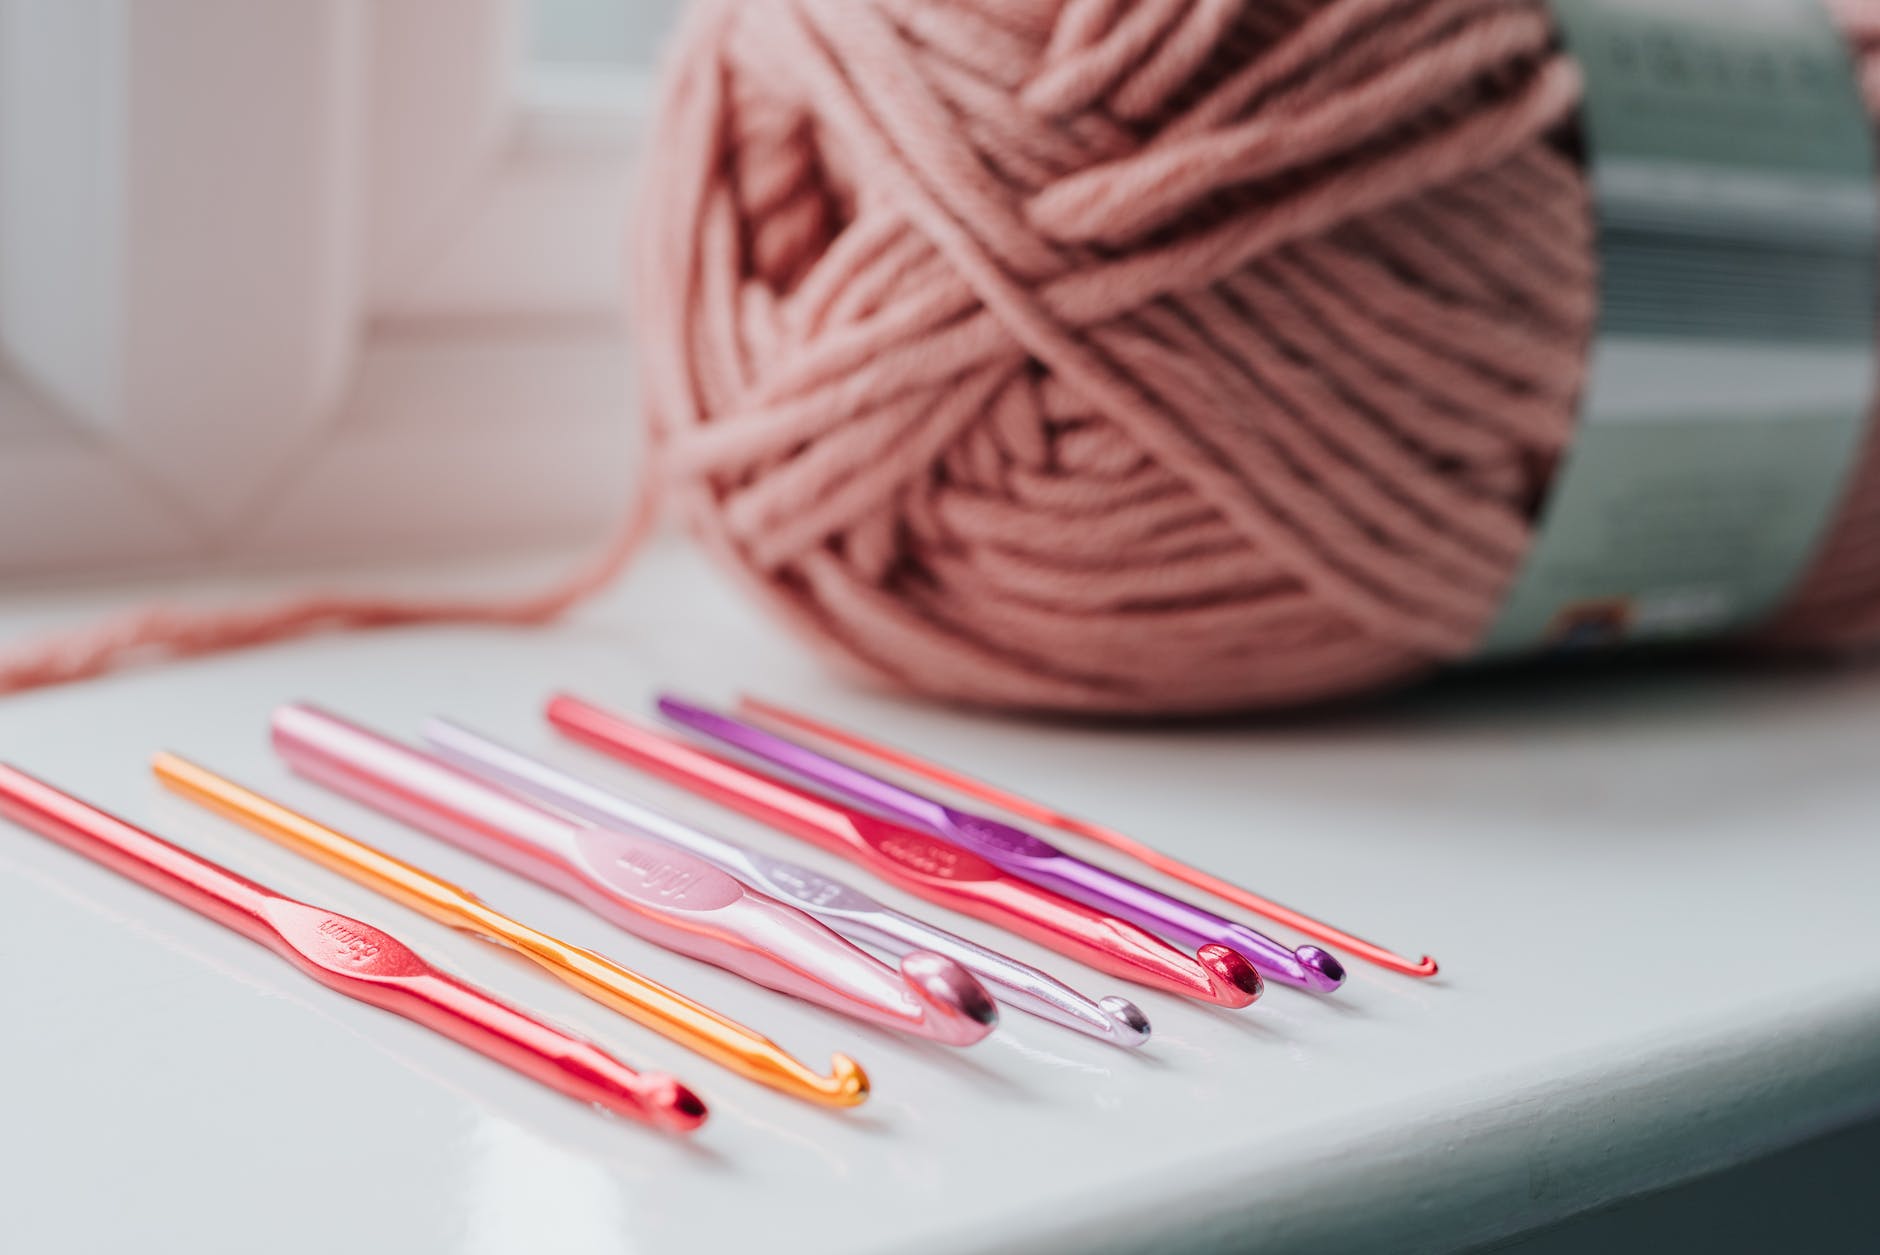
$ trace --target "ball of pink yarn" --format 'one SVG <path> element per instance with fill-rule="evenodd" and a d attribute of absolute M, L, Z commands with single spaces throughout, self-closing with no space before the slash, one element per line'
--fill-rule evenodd
<path fill-rule="evenodd" d="M 1481 0 L 713 0 L 697 9 L 677 50 L 642 207 L 637 319 L 650 417 L 668 484 L 695 531 L 807 636 L 882 680 L 956 701 L 1039 709 L 1163 713 L 1266 707 L 1377 689 L 1471 654 L 1519 568 L 1557 460 L 1570 443 L 1597 300 L 1595 241 L 1574 129 L 1580 82 L 1541 5 Z M 1880 633 L 1880 466 L 1866 465 L 1821 560 L 1772 634 L 1788 643 L 1846 643 Z M 1870 38 L 1878 5 L 1843 5 L 1849 30 Z"/>

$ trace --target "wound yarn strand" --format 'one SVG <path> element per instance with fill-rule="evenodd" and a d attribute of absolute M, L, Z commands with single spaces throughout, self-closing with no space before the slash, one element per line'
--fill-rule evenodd
<path fill-rule="evenodd" d="M 1147 715 L 1269 708 L 1373 691 L 1469 657 L 1519 570 L 1560 458 L 1572 443 L 1598 302 L 1597 243 L 1575 126 L 1581 83 L 1535 0 L 698 0 L 674 45 L 642 183 L 632 300 L 647 423 L 659 456 L 620 536 L 596 562 L 541 593 L 492 601 L 314 597 L 228 614 L 156 609 L 0 657 L 0 692 L 78 679 L 139 659 L 212 652 L 316 631 L 430 622 L 543 623 L 610 582 L 641 547 L 663 497 L 708 551 L 789 627 L 851 672 L 916 693 L 982 706 Z M 1880 440 L 1870 439 L 1815 564 L 1755 643 L 1788 651 L 1860 650 L 1880 641 Z M 1880 115 L 1880 0 L 1830 0 L 1856 54 L 1869 107 Z"/>

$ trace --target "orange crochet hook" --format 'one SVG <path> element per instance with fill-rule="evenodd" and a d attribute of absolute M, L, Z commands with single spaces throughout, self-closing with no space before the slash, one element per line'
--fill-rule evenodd
<path fill-rule="evenodd" d="M 1421 979 L 1437 975 L 1438 964 L 1430 955 L 1414 961 L 1178 860 L 1114 829 L 1075 817 L 1017 793 L 778 705 L 742 695 L 737 708 L 754 718 L 808 735 L 997 806 L 1023 819 L 1101 843 L 1187 884 L 1386 969 Z"/>
<path fill-rule="evenodd" d="M 595 953 L 540 932 L 494 910 L 466 890 L 312 820 L 178 756 L 162 752 L 152 759 L 152 770 L 163 784 L 181 795 L 441 923 L 483 937 L 512 950 L 585 995 L 744 1076 L 794 1096 L 833 1106 L 856 1106 L 868 1096 L 868 1081 L 860 1066 L 843 1054 L 833 1056 L 831 1076 L 822 1077 L 765 1037 Z"/>

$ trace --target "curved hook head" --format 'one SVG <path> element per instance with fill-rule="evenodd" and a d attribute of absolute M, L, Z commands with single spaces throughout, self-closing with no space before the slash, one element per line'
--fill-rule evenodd
<path fill-rule="evenodd" d="M 928 1010 L 934 1039 L 950 1045 L 965 1046 L 981 1040 L 997 1025 L 999 1013 L 996 1002 L 974 976 L 954 960 L 927 951 L 916 951 L 901 958 L 900 970 L 910 988 Z"/>
<path fill-rule="evenodd" d="M 1132 1002 L 1115 994 L 1101 998 L 1098 1005 L 1111 1022 L 1111 1037 L 1117 1044 L 1130 1048 L 1137 1048 L 1147 1043 L 1151 1035 L 1151 1028 L 1148 1017 Z"/>
<path fill-rule="evenodd" d="M 870 1082 L 865 1072 L 858 1063 L 848 1056 L 838 1052 L 831 1056 L 830 1077 L 824 1082 L 823 1093 L 834 1105 L 845 1106 L 859 1105 L 867 1099 L 870 1093 Z"/>
<path fill-rule="evenodd" d="M 676 1078 L 665 1074 L 654 1074 L 643 1077 L 648 1083 L 644 1091 L 645 1107 L 649 1119 L 659 1127 L 675 1132 L 689 1132 L 699 1127 L 707 1117 L 707 1105 L 694 1093 Z"/>
<path fill-rule="evenodd" d="M 1311 988 L 1317 992 L 1330 992 L 1339 988 L 1346 978 L 1346 972 L 1342 964 L 1335 956 L 1319 947 L 1311 945 L 1301 945 L 1294 953 Z"/>
<path fill-rule="evenodd" d="M 1263 995 L 1265 982 L 1253 965 L 1237 951 L 1216 942 L 1200 947 L 1196 959 L 1208 975 L 1215 1002 L 1237 1008 L 1249 1005 Z"/>

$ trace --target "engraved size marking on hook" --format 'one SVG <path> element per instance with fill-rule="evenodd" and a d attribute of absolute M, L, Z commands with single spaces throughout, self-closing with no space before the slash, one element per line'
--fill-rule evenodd
<path fill-rule="evenodd" d="M 582 838 L 585 864 L 596 878 L 623 894 L 664 909 L 706 913 L 725 907 L 744 896 L 742 884 L 711 865 L 682 852 L 664 849 L 650 842 L 627 842 L 618 839 L 618 835 L 594 830 Z"/>
<path fill-rule="evenodd" d="M 646 850 L 633 850 L 619 857 L 616 861 L 618 866 L 632 873 L 645 893 L 663 899 L 682 899 L 687 891 L 702 878 L 699 872 L 656 857 Z"/>
<path fill-rule="evenodd" d="M 772 864 L 764 867 L 767 877 L 798 901 L 820 907 L 827 906 L 843 897 L 847 891 L 846 886 L 823 877 L 808 875 L 794 868 L 788 868 Z"/>
<path fill-rule="evenodd" d="M 952 826 L 956 832 L 1001 853 L 1022 857 L 1043 859 L 1060 855 L 1060 851 L 1037 837 L 1008 825 L 971 814 L 957 813 L 951 814 Z"/>
<path fill-rule="evenodd" d="M 876 848 L 895 861 L 924 874 L 945 879 L 958 879 L 962 874 L 962 865 L 970 860 L 959 852 L 931 840 L 911 834 L 896 833 L 877 839 Z"/>
<path fill-rule="evenodd" d="M 382 947 L 366 936 L 337 919 L 329 918 L 318 925 L 317 932 L 339 943 L 342 958 L 359 965 L 368 964 L 382 952 Z"/>

